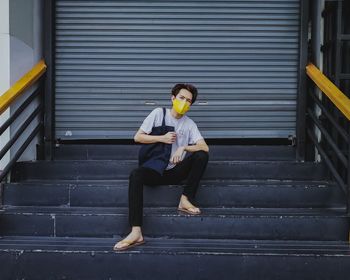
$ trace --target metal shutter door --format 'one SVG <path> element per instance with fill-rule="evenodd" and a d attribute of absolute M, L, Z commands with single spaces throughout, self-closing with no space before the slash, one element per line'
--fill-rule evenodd
<path fill-rule="evenodd" d="M 56 67 L 55 71 L 56 111 L 56 138 L 67 139 L 79 139 L 132 138 L 145 116 L 155 107 L 164 106 L 170 107 L 170 91 L 173 85 L 180 82 L 191 83 L 199 88 L 198 102 L 194 104 L 188 114 L 198 125 L 204 137 L 209 138 L 249 137 L 254 138 L 273 137 L 287 137 L 296 133 L 296 105 L 299 50 L 299 0 L 271 0 L 267 1 L 247 0 L 208 1 L 204 0 L 178 1 L 91 1 L 79 1 L 57 0 L 56 15 Z"/>

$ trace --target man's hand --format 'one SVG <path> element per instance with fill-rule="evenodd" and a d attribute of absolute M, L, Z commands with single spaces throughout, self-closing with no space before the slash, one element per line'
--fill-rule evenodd
<path fill-rule="evenodd" d="M 177 164 L 182 161 L 182 156 L 185 150 L 185 149 L 184 145 L 183 147 L 179 147 L 174 154 L 170 160 L 171 163 Z"/>
<path fill-rule="evenodd" d="M 174 132 L 168 132 L 167 134 L 163 135 L 149 135 L 146 133 L 140 128 L 137 132 L 134 137 L 134 140 L 136 143 L 149 144 L 161 142 L 163 143 L 170 144 L 174 143 L 176 140 L 176 133 Z"/>
<path fill-rule="evenodd" d="M 167 144 L 171 144 L 175 142 L 176 140 L 176 133 L 174 132 L 170 132 L 166 133 L 166 134 L 162 136 L 162 142 Z"/>

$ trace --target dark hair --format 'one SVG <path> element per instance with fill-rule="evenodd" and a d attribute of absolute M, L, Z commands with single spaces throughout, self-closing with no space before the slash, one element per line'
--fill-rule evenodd
<path fill-rule="evenodd" d="M 181 89 L 185 89 L 192 93 L 192 104 L 194 104 L 196 100 L 198 93 L 198 91 L 196 87 L 190 84 L 186 84 L 178 83 L 180 84 L 176 84 L 172 89 L 171 94 L 175 96 L 175 98 Z"/>

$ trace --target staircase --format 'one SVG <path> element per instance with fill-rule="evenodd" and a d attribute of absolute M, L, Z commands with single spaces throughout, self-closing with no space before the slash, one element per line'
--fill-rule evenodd
<path fill-rule="evenodd" d="M 207 169 L 197 195 L 197 204 L 202 210 L 201 216 L 190 216 L 178 213 L 176 209 L 182 189 L 179 185 L 144 187 L 144 223 L 143 232 L 147 244 L 122 252 L 114 252 L 111 247 L 129 232 L 127 203 L 128 177 L 131 170 L 136 167 L 138 145 L 62 145 L 55 148 L 55 160 L 51 162 L 41 161 L 18 163 L 12 173 L 11 183 L 4 184 L 2 191 L 4 210 L 0 217 L 0 279 L 237 279 L 241 280 L 252 279 L 272 280 L 289 279 L 349 279 L 350 271 L 349 220 L 346 211 L 345 197 L 339 187 L 329 180 L 326 168 L 321 164 L 295 161 L 295 150 L 289 146 L 210 146 L 210 157 Z"/>

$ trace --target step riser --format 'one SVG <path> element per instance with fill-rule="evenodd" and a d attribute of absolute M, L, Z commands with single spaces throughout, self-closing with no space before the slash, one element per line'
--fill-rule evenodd
<path fill-rule="evenodd" d="M 12 181 L 19 181 L 29 179 L 38 180 L 42 179 L 47 180 L 99 180 L 128 179 L 130 173 L 138 164 L 134 161 L 85 161 L 75 162 L 55 161 L 53 162 L 42 162 L 30 163 L 26 162 L 18 163 L 12 174 Z M 218 179 L 252 179 L 299 180 L 321 180 L 325 178 L 325 170 L 323 165 L 319 164 L 280 162 L 209 162 L 202 179 L 209 179 L 213 180 Z"/>
<path fill-rule="evenodd" d="M 232 255 L 228 256 L 200 255 L 152 254 L 136 254 L 104 252 L 47 252 L 9 251 L 11 252 L 0 252 L 0 258 L 2 279 L 73 279 L 77 280 L 82 279 L 86 280 L 91 279 L 141 279 L 145 280 L 152 279 L 165 279 L 169 280 L 176 279 L 219 279 L 224 280 L 228 279 L 253 280 L 259 279 L 280 280 L 310 279 L 325 280 L 333 279 L 342 280 L 347 280 L 350 273 L 350 257 L 302 256 L 290 256 L 268 255 L 259 256 L 253 255 Z M 37 273 L 40 266 L 40 274 Z"/>
<path fill-rule="evenodd" d="M 183 238 L 210 238 L 270 240 L 348 240 L 349 227 L 347 217 L 322 217 L 264 216 L 202 216 L 194 217 L 174 215 L 162 216 L 146 216 L 144 220 L 143 233 L 147 236 L 162 237 L 167 236 Z M 130 231 L 127 215 L 121 214 L 117 215 L 109 214 L 75 214 L 71 215 L 57 214 L 10 214 L 5 212 L 0 218 L 1 224 L 0 233 L 5 236 L 9 235 L 73 237 L 111 237 L 115 235 L 125 235 Z"/>
<path fill-rule="evenodd" d="M 266 208 L 320 208 L 324 207 L 331 208 L 340 208 L 344 206 L 344 196 L 340 188 L 323 184 L 317 185 L 257 185 L 207 186 L 204 181 L 197 193 L 196 200 L 199 206 L 204 207 L 251 207 Z M 99 207 L 128 207 L 128 187 L 127 182 L 116 186 L 111 185 L 101 186 L 86 186 L 70 184 L 58 185 L 9 184 L 5 185 L 4 192 L 4 205 L 27 206 L 76 206 Z M 183 190 L 184 186 L 144 186 L 144 206 L 155 207 L 163 207 L 176 206 Z"/>
<path fill-rule="evenodd" d="M 140 148 L 140 145 L 64 145 L 54 148 L 54 158 L 57 160 L 134 160 L 138 158 L 138 152 Z M 209 145 L 210 149 L 209 155 L 211 160 L 291 160 L 295 160 L 296 156 L 296 152 L 294 147 L 288 146 L 245 146 Z"/>

